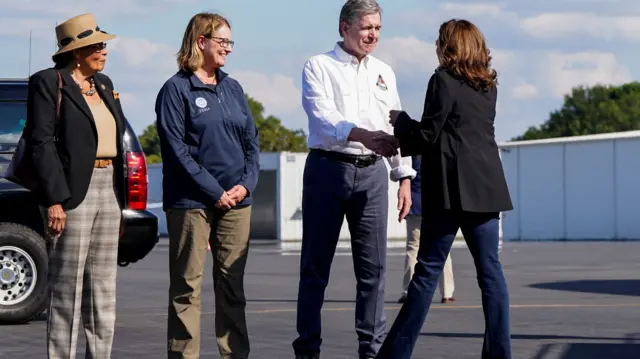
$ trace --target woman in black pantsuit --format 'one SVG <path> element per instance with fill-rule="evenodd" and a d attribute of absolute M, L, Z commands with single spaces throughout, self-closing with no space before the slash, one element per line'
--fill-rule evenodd
<path fill-rule="evenodd" d="M 477 27 L 465 20 L 451 20 L 441 25 L 436 46 L 440 65 L 429 81 L 422 118 L 420 122 L 411 119 L 407 113 L 392 111 L 390 115 L 395 137 L 390 136 L 379 139 L 389 141 L 400 147 L 403 156 L 422 154 L 422 195 L 423 217 L 418 260 L 406 299 L 377 357 L 399 359 L 410 358 L 416 341 L 427 315 L 438 280 L 458 229 L 461 228 L 475 263 L 481 292 L 486 325 L 482 358 L 511 359 L 509 319 L 509 296 L 498 253 L 499 233 L 499 212 L 513 209 L 494 135 L 494 120 L 496 112 L 497 86 L 497 74 L 490 66 L 490 57 L 483 35 Z"/>

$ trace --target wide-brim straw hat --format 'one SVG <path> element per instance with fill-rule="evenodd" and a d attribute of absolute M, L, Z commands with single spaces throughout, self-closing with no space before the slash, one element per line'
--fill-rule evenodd
<path fill-rule="evenodd" d="M 58 46 L 58 50 L 52 57 L 87 46 L 104 42 L 116 38 L 116 36 L 105 32 L 99 28 L 93 15 L 91 14 L 82 14 L 67 20 L 59 25 L 55 29 Z"/>

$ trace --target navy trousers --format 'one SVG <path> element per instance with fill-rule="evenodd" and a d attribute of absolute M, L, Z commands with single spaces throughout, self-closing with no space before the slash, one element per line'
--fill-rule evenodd
<path fill-rule="evenodd" d="M 509 299 L 506 281 L 503 274 L 498 252 L 499 240 L 499 213 L 478 213 L 443 211 L 435 214 L 430 213 L 423 215 L 418 261 L 415 267 L 415 273 L 409 286 L 406 300 L 394 322 L 376 359 L 409 359 L 429 310 L 437 283 L 457 232 L 461 228 L 476 267 L 478 284 L 481 290 L 485 322 L 484 344 L 481 358 L 486 359 L 511 359 L 509 311 Z"/>
<path fill-rule="evenodd" d="M 298 355 L 320 352 L 321 339 L 321 309 L 323 305 L 325 289 L 329 281 L 330 269 L 345 216 L 350 230 L 353 262 L 357 282 L 356 291 L 355 328 L 358 337 L 360 357 L 375 357 L 383 340 L 386 329 L 386 319 L 384 311 L 384 299 L 388 205 L 388 171 L 382 159 L 367 167 L 359 167 L 311 152 L 306 161 L 303 179 L 302 211 L 303 215 L 303 231 L 299 286 L 297 304 L 297 329 L 299 336 L 293 343 L 294 352 Z"/>

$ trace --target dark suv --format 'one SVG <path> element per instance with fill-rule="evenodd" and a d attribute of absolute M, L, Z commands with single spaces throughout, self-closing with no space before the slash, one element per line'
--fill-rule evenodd
<path fill-rule="evenodd" d="M 0 322 L 9 323 L 28 322 L 41 313 L 48 302 L 47 283 L 48 270 L 47 243 L 43 238 L 44 224 L 37 205 L 30 191 L 1 177 L 0 182 Z M 128 121 L 124 138 L 126 196 L 125 207 L 122 211 L 123 223 L 119 241 L 118 264 L 124 267 L 143 258 L 153 249 L 159 238 L 157 217 L 147 210 L 148 178 L 146 162 L 140 143 Z M 28 79 L 0 79 L 0 176 L 3 176 L 12 156 L 25 124 L 27 108 L 26 104 Z"/>

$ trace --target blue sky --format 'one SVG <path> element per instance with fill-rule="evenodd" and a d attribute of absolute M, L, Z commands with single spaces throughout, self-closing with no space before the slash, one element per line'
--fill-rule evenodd
<path fill-rule="evenodd" d="M 304 61 L 311 55 L 330 50 L 338 39 L 337 20 L 343 1 L 274 0 L 270 1 L 118 0 L 91 2 L 78 0 L 28 0 L 0 0 L 0 77 L 26 77 L 29 72 L 29 30 L 33 31 L 31 72 L 51 66 L 50 56 L 55 50 L 54 25 L 81 13 L 92 12 L 103 29 L 119 37 L 109 44 L 110 51 L 105 72 L 113 79 L 128 118 L 138 133 L 154 121 L 154 103 L 158 88 L 176 71 L 175 58 L 187 21 L 198 11 L 217 11 L 230 19 L 236 46 L 227 61 L 226 71 L 239 80 L 247 92 L 265 105 L 266 113 L 276 115 L 287 127 L 307 129 L 307 120 L 300 104 L 301 71 Z M 617 84 L 640 79 L 640 0 L 540 0 L 468 1 L 382 0 L 383 26 L 381 40 L 374 54 L 391 65 L 396 73 L 403 106 L 414 118 L 420 117 L 427 82 L 437 62 L 433 45 L 440 24 L 453 17 L 470 19 L 485 33 L 500 77 L 496 136 L 499 141 L 505 141 L 546 120 L 550 112 L 561 106 L 564 94 L 576 85 Z"/>

